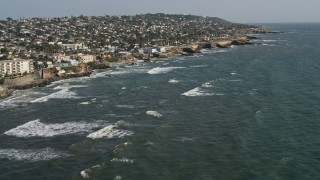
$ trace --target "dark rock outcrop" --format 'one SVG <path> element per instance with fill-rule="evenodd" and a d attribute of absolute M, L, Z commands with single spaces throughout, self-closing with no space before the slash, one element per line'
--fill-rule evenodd
<path fill-rule="evenodd" d="M 236 46 L 241 45 L 248 45 L 252 44 L 252 43 L 248 41 L 238 40 L 233 40 L 231 44 L 232 45 L 238 45 Z"/>
<path fill-rule="evenodd" d="M 0 99 L 3 99 L 11 95 L 11 93 L 6 87 L 2 86 L 0 86 Z"/>

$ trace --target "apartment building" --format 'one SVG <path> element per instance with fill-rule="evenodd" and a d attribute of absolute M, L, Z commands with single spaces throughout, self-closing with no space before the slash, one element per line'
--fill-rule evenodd
<path fill-rule="evenodd" d="M 92 55 L 77 55 L 76 58 L 79 62 L 83 63 L 87 63 L 92 62 L 96 60 L 96 57 Z"/>
<path fill-rule="evenodd" d="M 9 75 L 21 75 L 24 73 L 30 73 L 34 72 L 34 69 L 33 60 L 29 59 L 17 59 L 15 60 L 4 60 L 0 61 L 0 73 L 2 76 Z"/>

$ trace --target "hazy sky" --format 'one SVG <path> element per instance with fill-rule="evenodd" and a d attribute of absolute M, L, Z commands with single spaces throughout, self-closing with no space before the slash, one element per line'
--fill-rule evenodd
<path fill-rule="evenodd" d="M 271 22 L 320 22 L 320 0 L 1 0 L 0 5 L 0 19 L 5 19 L 10 16 L 15 19 L 21 17 L 53 17 L 85 15 L 126 15 L 150 13 L 157 13 L 192 14 L 196 15 L 220 17 L 230 21 L 246 23 Z"/>

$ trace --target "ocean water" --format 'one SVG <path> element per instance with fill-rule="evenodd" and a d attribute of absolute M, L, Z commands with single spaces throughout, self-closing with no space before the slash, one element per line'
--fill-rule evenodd
<path fill-rule="evenodd" d="M 56 82 L 46 87 L 18 91 L 11 97 L 0 102 L 0 179 L 101 179 L 132 180 L 167 179 L 200 180 L 225 179 L 320 179 L 320 83 L 319 79 L 320 65 L 320 24 L 265 24 L 264 26 L 283 31 L 283 34 L 258 35 L 257 45 L 233 47 L 228 49 L 209 50 L 192 57 L 179 56 L 168 59 L 157 60 L 147 63 L 142 62 L 134 66 L 126 66 L 95 72 L 92 76 Z"/>

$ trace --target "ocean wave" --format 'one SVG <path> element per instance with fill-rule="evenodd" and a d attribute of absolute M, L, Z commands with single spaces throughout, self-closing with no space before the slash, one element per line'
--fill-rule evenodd
<path fill-rule="evenodd" d="M 189 67 L 194 68 L 208 67 L 208 65 L 194 65 Z"/>
<path fill-rule="evenodd" d="M 127 68 L 119 68 L 115 70 L 111 70 L 106 72 L 104 75 L 116 75 L 131 74 L 135 74 L 144 73 L 148 71 L 148 67 L 147 66 L 139 67 L 131 67 L 131 66 Z"/>
<path fill-rule="evenodd" d="M 115 105 L 115 107 L 122 108 L 132 109 L 135 107 L 132 105 Z"/>
<path fill-rule="evenodd" d="M 266 46 L 270 46 L 271 47 L 276 46 L 278 45 L 272 44 L 264 44 L 264 43 L 261 45 Z"/>
<path fill-rule="evenodd" d="M 286 41 L 288 40 L 284 40 L 278 39 L 276 40 L 261 40 L 264 42 L 275 42 Z"/>
<path fill-rule="evenodd" d="M 222 53 L 230 51 L 227 49 L 220 49 L 216 48 L 218 49 L 205 49 L 201 50 L 201 53 L 205 54 L 209 54 Z"/>
<path fill-rule="evenodd" d="M 154 68 L 148 71 L 147 73 L 150 74 L 154 75 L 158 74 L 162 74 L 170 72 L 176 69 L 181 69 L 185 67 L 157 67 L 155 68 Z"/>
<path fill-rule="evenodd" d="M 92 103 L 87 101 L 85 102 L 78 103 L 81 105 L 88 105 Z"/>
<path fill-rule="evenodd" d="M 212 49 L 210 53 L 211 54 L 220 53 L 224 53 L 230 51 L 229 49 Z"/>
<path fill-rule="evenodd" d="M 170 79 L 168 82 L 173 84 L 178 83 L 179 83 L 179 81 L 175 79 Z"/>
<path fill-rule="evenodd" d="M 65 156 L 67 156 L 68 155 L 60 151 L 55 150 L 51 148 L 47 147 L 48 148 L 40 149 L 0 149 L 0 158 L 5 159 L 19 161 L 29 161 L 33 162 L 40 161 L 45 161 L 59 158 Z"/>
<path fill-rule="evenodd" d="M 193 97 L 196 96 L 221 96 L 225 94 L 220 93 L 211 93 L 203 90 L 199 87 L 197 87 L 195 88 L 190 90 L 182 94 L 181 95 Z"/>
<path fill-rule="evenodd" d="M 134 160 L 126 158 L 120 158 L 122 159 L 116 158 L 114 158 L 110 161 L 113 162 L 127 163 L 132 163 L 130 164 L 134 163 Z"/>
<path fill-rule="evenodd" d="M 81 105 L 88 105 L 96 102 L 97 98 L 93 98 L 89 101 L 87 101 L 79 103 Z"/>
<path fill-rule="evenodd" d="M 201 85 L 201 86 L 206 88 L 215 87 L 213 86 L 215 81 L 213 80 L 208 82 L 207 82 Z"/>
<path fill-rule="evenodd" d="M 47 93 L 35 91 L 34 89 L 28 89 L 26 90 L 18 90 L 14 91 L 13 95 L 1 101 L 0 102 L 0 107 L 5 108 L 9 108 L 16 107 L 21 103 L 28 103 L 36 98 L 40 96 L 43 96 L 48 95 Z"/>
<path fill-rule="evenodd" d="M 122 178 L 123 177 L 118 175 L 113 179 L 116 180 L 121 180 Z"/>
<path fill-rule="evenodd" d="M 162 115 L 156 111 L 147 111 L 146 114 L 152 116 L 159 118 L 163 116 Z"/>
<path fill-rule="evenodd" d="M 95 129 L 100 128 L 106 123 L 100 122 L 102 121 L 90 123 L 84 122 L 69 122 L 63 123 L 47 124 L 43 123 L 38 119 L 26 123 L 10 130 L 5 132 L 4 134 L 9 136 L 20 137 L 49 137 L 66 135 L 73 134 L 89 133 L 93 131 Z"/>
<path fill-rule="evenodd" d="M 60 91 L 53 93 L 49 95 L 32 100 L 31 103 L 35 103 L 46 102 L 51 99 L 79 99 L 82 97 L 78 97 L 76 93 L 70 91 L 70 88 L 72 88 L 72 86 L 68 87 L 60 86 L 58 86 L 53 89 L 57 90 L 61 90 Z M 75 87 L 74 85 L 73 87 Z"/>
<path fill-rule="evenodd" d="M 61 90 L 69 88 L 67 89 L 76 88 L 90 87 L 87 85 L 70 85 L 69 83 L 65 83 L 65 84 L 57 86 L 52 89 L 57 90 Z"/>
<path fill-rule="evenodd" d="M 86 179 L 90 178 L 89 173 L 90 173 L 94 170 L 99 169 L 97 170 L 101 169 L 101 166 L 99 165 L 95 165 L 97 166 L 93 166 L 80 172 L 80 175 L 85 179 Z"/>
<path fill-rule="evenodd" d="M 116 147 L 115 145 L 115 150 L 114 148 L 113 153 L 117 153 L 117 152 L 125 150 L 124 149 L 124 148 L 130 145 L 131 145 L 133 144 L 129 142 L 125 142 L 125 143 L 117 145 Z"/>
<path fill-rule="evenodd" d="M 126 136 L 130 136 L 134 133 L 132 131 L 116 129 L 114 128 L 117 128 L 119 124 L 124 123 L 120 121 L 120 122 L 117 123 L 112 125 L 109 125 L 105 127 L 104 128 L 92 133 L 87 136 L 87 138 L 96 139 L 105 138 L 109 139 L 114 138 L 121 138 Z"/>

